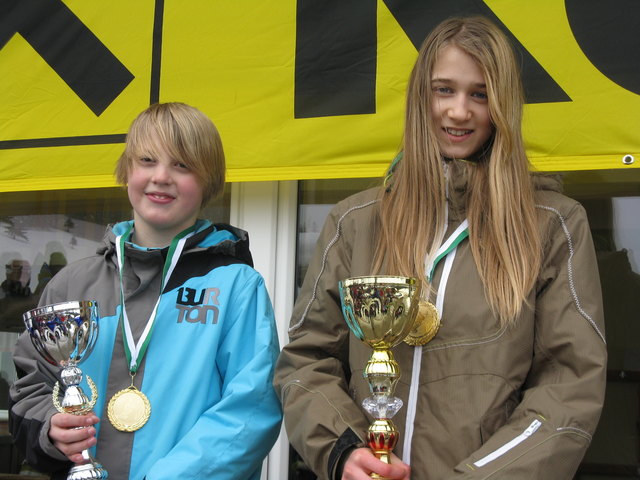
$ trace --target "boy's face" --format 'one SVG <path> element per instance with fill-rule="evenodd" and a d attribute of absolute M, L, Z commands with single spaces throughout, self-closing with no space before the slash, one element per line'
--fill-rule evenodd
<path fill-rule="evenodd" d="M 153 247 L 164 247 L 180 232 L 194 224 L 200 211 L 203 195 L 203 189 L 195 175 L 178 159 L 174 159 L 162 148 L 156 148 L 157 152 L 145 154 L 133 159 L 132 166 L 128 176 L 128 195 L 134 211 L 135 233 L 135 242 L 142 246 Z M 154 145 L 161 145 L 156 141 Z"/>

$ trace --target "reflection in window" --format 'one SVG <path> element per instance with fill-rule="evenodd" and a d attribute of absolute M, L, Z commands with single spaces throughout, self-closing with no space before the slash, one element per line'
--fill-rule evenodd
<path fill-rule="evenodd" d="M 339 201 L 356 192 L 380 185 L 380 179 L 376 178 L 358 179 L 309 180 L 299 183 L 297 242 L 296 275 L 296 293 L 302 285 L 306 271 L 325 220 L 332 207 Z"/>
<path fill-rule="evenodd" d="M 604 172 L 576 172 L 567 176 L 566 190 L 569 195 L 580 201 L 587 211 L 597 256 L 603 295 L 608 356 L 608 378 L 605 402 L 598 428 L 577 476 L 579 480 L 610 478 L 639 478 L 640 466 L 640 312 L 640 225 L 638 214 L 640 210 L 640 170 Z"/>

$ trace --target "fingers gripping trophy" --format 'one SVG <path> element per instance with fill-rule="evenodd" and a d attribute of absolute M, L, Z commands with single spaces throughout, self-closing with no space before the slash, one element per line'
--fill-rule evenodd
<path fill-rule="evenodd" d="M 92 380 L 87 375 L 87 382 L 91 390 L 91 400 L 87 397 L 79 385 L 83 375 L 77 365 L 91 353 L 98 335 L 98 313 L 96 301 L 75 301 L 42 306 L 23 313 L 23 319 L 31 340 L 38 353 L 49 363 L 62 368 L 60 376 L 65 388 L 63 397 L 60 402 L 60 385 L 57 381 L 53 390 L 53 404 L 59 412 L 80 415 L 88 414 L 93 408 L 97 399 L 97 390 Z M 82 453 L 87 463 L 73 465 L 66 479 L 73 480 L 106 479 L 108 475 L 105 469 L 90 456 L 86 449 Z"/>
<path fill-rule="evenodd" d="M 368 429 L 368 445 L 379 460 L 390 463 L 390 453 L 397 444 L 399 432 L 391 419 L 404 404 L 401 399 L 393 395 L 400 375 L 400 369 L 391 349 L 404 340 L 411 345 L 424 344 L 433 337 L 430 333 L 428 339 L 423 335 L 425 330 L 438 330 L 433 324 L 433 316 L 424 314 L 420 299 L 421 287 L 419 281 L 412 277 L 389 276 L 370 276 L 368 277 L 352 277 L 339 282 L 339 288 L 343 314 L 350 329 L 356 337 L 372 348 L 373 352 L 364 370 L 372 395 L 364 400 L 362 404 L 365 410 L 375 419 Z M 373 473 L 372 478 L 385 478 Z M 416 334 L 424 338 L 416 338 Z"/>

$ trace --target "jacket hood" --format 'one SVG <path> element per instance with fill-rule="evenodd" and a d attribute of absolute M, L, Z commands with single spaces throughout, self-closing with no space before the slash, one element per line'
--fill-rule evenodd
<path fill-rule="evenodd" d="M 196 225 L 196 233 L 188 239 L 185 245 L 184 253 L 207 251 L 213 254 L 218 254 L 232 257 L 253 267 L 253 262 L 249 247 L 249 237 L 246 231 L 230 225 L 222 223 L 214 224 L 207 220 L 197 220 Z M 97 254 L 106 257 L 115 255 L 115 243 L 117 236 L 123 234 L 134 221 L 127 221 L 108 226 L 101 245 L 97 248 Z M 143 251 L 157 250 L 139 246 L 131 242 L 127 242 L 127 247 Z M 167 247 L 159 250 L 166 250 Z"/>
<path fill-rule="evenodd" d="M 465 215 L 468 189 L 469 173 L 470 169 L 477 168 L 474 164 L 461 160 L 446 160 L 448 172 L 448 197 L 450 212 L 453 218 L 462 219 Z M 531 172 L 531 180 L 533 185 L 534 191 L 550 191 L 562 193 L 562 176 L 555 174 L 551 174 L 540 172 Z"/>
<path fill-rule="evenodd" d="M 563 188 L 563 183 L 562 176 L 557 174 L 551 174 L 539 172 L 533 172 L 531 175 L 533 184 L 536 191 L 540 190 L 549 191 L 554 191 L 562 194 Z"/>

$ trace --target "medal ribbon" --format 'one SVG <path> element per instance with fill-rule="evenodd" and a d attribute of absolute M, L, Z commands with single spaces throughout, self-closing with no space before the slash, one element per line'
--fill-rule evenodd
<path fill-rule="evenodd" d="M 458 245 L 469 236 L 468 227 L 468 221 L 466 218 L 441 246 L 437 251 L 434 259 L 432 263 L 426 262 L 427 280 L 431 282 L 437 264 L 444 258 L 446 258 L 445 264 L 441 279 L 438 288 L 436 300 L 436 309 L 441 319 L 442 317 L 444 298 L 446 288 Z M 422 345 L 415 347 L 414 351 L 412 372 L 405 425 L 405 441 L 403 451 L 403 461 L 410 465 L 412 441 L 417 402 L 418 386 L 418 379 L 420 374 L 422 353 Z M 448 215 L 445 219 L 445 226 L 447 223 Z"/>
<path fill-rule="evenodd" d="M 164 288 L 175 268 L 188 238 L 195 234 L 196 224 L 191 227 L 179 233 L 172 241 L 169 247 L 163 268 L 162 279 L 160 293 L 145 327 L 137 343 L 134 341 L 125 305 L 123 273 L 124 269 L 124 244 L 131 234 L 134 225 L 131 223 L 125 233 L 116 237 L 116 253 L 118 262 L 121 305 L 121 322 L 125 353 L 131 375 L 136 373 L 146 352 L 156 320 L 157 311 Z"/>
<path fill-rule="evenodd" d="M 445 257 L 460 244 L 463 240 L 469 236 L 468 227 L 468 221 L 466 218 L 456 229 L 451 235 L 441 246 L 436 253 L 434 261 L 428 270 L 428 281 L 431 282 L 435 269 L 440 260 Z"/>

